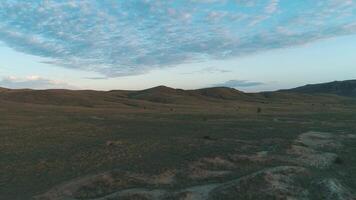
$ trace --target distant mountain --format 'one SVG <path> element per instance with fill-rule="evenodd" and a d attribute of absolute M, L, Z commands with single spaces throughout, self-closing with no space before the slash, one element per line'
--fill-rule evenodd
<path fill-rule="evenodd" d="M 56 89 L 42 90 L 20 89 L 12 89 L 0 88 L 0 100 L 10 101 L 19 103 L 40 104 L 54 105 L 77 106 L 81 105 L 86 106 L 102 105 L 115 104 L 121 106 L 117 104 L 129 105 L 136 104 L 140 102 L 147 102 L 169 104 L 198 104 L 210 102 L 218 102 L 228 100 L 248 100 L 250 97 L 246 94 L 235 89 L 224 87 L 219 87 L 194 90 L 188 90 L 176 89 L 164 86 L 159 86 L 151 88 L 137 91 L 114 90 L 110 91 L 78 90 L 64 90 Z"/>
<path fill-rule="evenodd" d="M 164 103 L 186 103 L 188 102 L 193 103 L 197 103 L 203 101 L 231 100 L 238 100 L 236 99 L 242 100 L 246 95 L 242 92 L 232 88 L 222 87 L 207 88 L 194 90 L 188 90 L 176 89 L 164 86 L 156 87 L 144 90 L 129 93 L 129 98 L 136 99 L 145 100 L 153 102 Z"/>
<path fill-rule="evenodd" d="M 153 102 L 162 103 L 175 103 L 177 99 L 180 99 L 185 98 L 187 101 L 187 97 L 189 96 L 186 92 L 186 91 L 180 89 L 176 89 L 164 86 L 159 86 L 147 89 L 144 90 L 131 92 L 128 96 L 129 98 L 134 99 L 144 100 Z"/>
<path fill-rule="evenodd" d="M 356 97 L 356 80 L 338 81 L 320 84 L 308 85 L 292 89 L 273 92 L 249 93 L 245 93 L 235 89 L 226 87 L 217 87 L 192 90 L 185 90 L 172 88 L 164 86 L 160 86 L 144 90 L 134 91 L 117 90 L 107 91 L 81 90 L 62 90 L 58 89 L 46 90 L 16 89 L 12 89 L 0 88 L 0 101 L 33 104 L 68 106 L 103 107 L 109 106 L 122 107 L 146 107 L 145 104 L 169 104 L 192 105 L 203 105 L 209 103 L 219 103 L 231 101 L 264 103 L 267 101 L 279 101 L 302 100 L 306 98 L 325 99 L 322 94 L 333 94 L 341 96 Z"/>
<path fill-rule="evenodd" d="M 331 94 L 350 97 L 356 97 L 356 80 L 348 80 L 346 81 L 336 81 L 327 83 L 315 84 L 310 84 L 303 86 L 291 89 L 285 90 L 280 90 L 280 92 L 291 92 L 295 93 L 316 94 Z"/>

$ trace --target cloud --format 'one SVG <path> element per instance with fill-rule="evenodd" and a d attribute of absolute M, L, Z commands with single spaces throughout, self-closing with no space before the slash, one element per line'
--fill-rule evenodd
<path fill-rule="evenodd" d="M 217 84 L 212 85 L 215 87 L 229 87 L 233 88 L 244 87 L 251 87 L 263 85 L 266 83 L 259 82 L 255 82 L 244 80 L 230 80 L 223 83 Z"/>
<path fill-rule="evenodd" d="M 276 12 L 278 10 L 279 0 L 270 0 L 270 2 L 265 8 L 266 13 L 270 13 L 269 14 Z"/>
<path fill-rule="evenodd" d="M 30 76 L 22 78 L 18 77 L 10 76 L 9 77 L 5 77 L 1 79 L 0 80 L 0 87 L 15 89 L 31 88 L 32 89 L 56 89 L 60 88 L 75 89 L 75 87 L 60 81 L 58 81 L 42 78 L 38 76 Z"/>
<path fill-rule="evenodd" d="M 314 0 L 281 2 L 277 0 L 262 1 L 254 0 L 187 0 L 177 1 L 155 0 L 109 1 L 95 0 L 87 1 L 65 0 L 58 1 L 18 0 L 1 0 L 0 5 L 0 41 L 17 51 L 43 57 L 45 63 L 67 68 L 98 72 L 107 77 L 115 77 L 142 74 L 146 73 L 153 69 L 169 67 L 185 63 L 200 62 L 212 59 L 224 59 L 252 54 L 278 48 L 285 48 L 315 41 L 321 39 L 356 33 L 354 22 L 356 15 L 356 3 L 351 0 Z"/>
<path fill-rule="evenodd" d="M 106 80 L 109 78 L 107 77 L 84 77 L 85 79 L 94 80 Z"/>
<path fill-rule="evenodd" d="M 193 72 L 181 73 L 184 74 L 195 74 L 210 73 L 208 74 L 215 73 L 228 73 L 233 71 L 229 70 L 223 69 L 219 67 L 207 67 L 205 68 L 204 68 L 200 70 L 192 71 Z"/>

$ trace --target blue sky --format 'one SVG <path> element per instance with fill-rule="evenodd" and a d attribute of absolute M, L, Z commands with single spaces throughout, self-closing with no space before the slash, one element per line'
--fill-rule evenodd
<path fill-rule="evenodd" d="M 169 0 L 45 0 L 1 0 L 0 5 L 0 86 L 14 88 L 33 88 L 37 89 L 52 88 L 93 89 L 107 90 L 112 89 L 141 89 L 161 85 L 187 89 L 217 86 L 233 87 L 245 91 L 256 91 L 286 88 L 312 83 L 356 78 L 356 1 L 352 0 L 184 0 L 177 1 Z"/>

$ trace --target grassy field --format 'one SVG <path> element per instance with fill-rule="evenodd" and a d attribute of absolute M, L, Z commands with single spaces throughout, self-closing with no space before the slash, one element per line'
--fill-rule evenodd
<path fill-rule="evenodd" d="M 167 88 L 156 88 L 152 90 L 134 92 L 118 91 L 105 92 L 85 91 L 0 91 L 0 200 L 53 199 L 103 199 L 107 200 L 122 199 L 285 199 L 289 197 L 297 199 L 355 199 L 356 183 L 356 99 L 328 95 L 301 95 L 285 93 L 243 94 L 222 88 L 217 91 L 179 91 Z"/>

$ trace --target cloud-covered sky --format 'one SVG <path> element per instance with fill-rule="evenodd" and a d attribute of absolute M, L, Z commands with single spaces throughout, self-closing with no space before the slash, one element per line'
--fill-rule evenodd
<path fill-rule="evenodd" d="M 109 0 L 2 0 L 0 4 L 0 41 L 12 50 L 19 53 L 40 58 L 37 64 L 45 66 L 46 70 L 52 70 L 51 67 L 82 71 L 95 74 L 95 76 L 84 74 L 85 79 L 100 80 L 130 76 L 144 75 L 156 70 L 165 70 L 179 66 L 186 65 L 191 67 L 179 74 L 199 72 L 217 74 L 228 74 L 231 70 L 222 65 L 221 69 L 209 65 L 195 71 L 194 66 L 214 60 L 222 61 L 251 56 L 272 50 L 289 48 L 312 43 L 320 40 L 356 34 L 356 0 L 193 0 L 129 0 L 125 1 Z M 246 80 L 243 76 L 233 79 Z M 258 83 L 264 80 L 251 80 Z M 227 77 L 225 81 L 233 80 Z"/>

